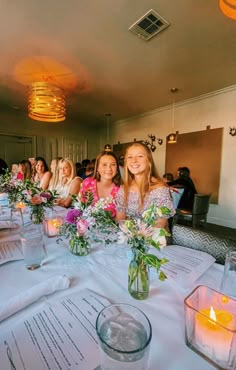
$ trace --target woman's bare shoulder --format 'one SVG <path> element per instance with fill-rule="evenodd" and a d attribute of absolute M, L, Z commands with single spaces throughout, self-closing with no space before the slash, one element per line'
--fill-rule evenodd
<path fill-rule="evenodd" d="M 152 182 L 150 188 L 151 191 L 156 189 L 163 188 L 167 188 L 167 187 L 162 181 L 158 179 L 153 177 L 152 180 Z"/>

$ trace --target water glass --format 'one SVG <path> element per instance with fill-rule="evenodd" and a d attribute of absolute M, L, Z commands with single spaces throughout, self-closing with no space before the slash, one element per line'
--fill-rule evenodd
<path fill-rule="evenodd" d="M 45 251 L 43 239 L 42 225 L 31 224 L 21 229 L 21 241 L 26 268 L 30 270 L 34 270 L 40 267 L 42 263 L 42 261 L 45 256 Z"/>
<path fill-rule="evenodd" d="M 100 359 L 101 363 L 100 366 L 102 370 L 146 370 L 148 367 L 148 359 L 151 339 L 152 337 L 152 328 L 149 320 L 143 312 L 134 306 L 127 304 L 113 304 L 104 308 L 99 314 L 96 321 L 96 329 L 99 340 Z"/>
<path fill-rule="evenodd" d="M 224 268 L 224 272 L 221 284 L 221 293 L 223 293 L 223 294 L 231 297 L 236 298 L 236 251 L 229 251 L 226 255 L 225 265 Z"/>

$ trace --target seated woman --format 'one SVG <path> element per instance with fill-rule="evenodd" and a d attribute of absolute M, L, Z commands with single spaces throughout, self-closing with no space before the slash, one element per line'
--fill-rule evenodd
<path fill-rule="evenodd" d="M 60 197 L 56 200 L 56 204 L 62 207 L 66 207 L 66 208 L 70 207 L 71 204 L 73 199 L 71 195 L 76 195 L 79 193 L 81 184 L 83 180 L 79 177 L 76 177 L 76 170 L 74 162 L 70 159 L 68 158 L 64 158 L 66 159 L 61 159 L 59 164 L 60 172 L 60 179 L 57 185 L 55 191 L 56 189 Z"/>
<path fill-rule="evenodd" d="M 94 173 L 93 177 L 89 177 L 84 180 L 82 184 L 81 190 L 80 192 L 82 195 L 89 191 L 93 193 L 93 206 L 100 198 L 106 198 L 110 196 L 114 199 L 119 189 L 121 181 L 121 177 L 119 169 L 118 161 L 116 155 L 112 152 L 103 151 L 97 156 L 95 166 Z"/>
<path fill-rule="evenodd" d="M 60 169 L 59 165 L 61 160 L 62 160 L 62 157 L 55 157 L 57 158 L 52 159 L 50 166 L 51 174 L 52 174 L 49 185 L 48 190 L 57 190 L 57 187 L 60 181 Z"/>
<path fill-rule="evenodd" d="M 127 148 L 125 156 L 124 173 L 124 185 L 120 187 L 116 197 L 117 220 L 123 220 L 129 217 L 141 217 L 143 211 L 147 209 L 150 205 L 154 203 L 159 207 L 165 206 L 170 209 L 170 214 L 158 219 L 156 223 L 156 227 L 164 228 L 168 227 L 167 219 L 173 216 L 175 212 L 169 189 L 164 184 L 157 174 L 154 164 L 151 152 L 146 145 L 139 143 L 135 143 Z"/>
<path fill-rule="evenodd" d="M 36 157 L 35 160 L 36 162 L 35 167 L 35 171 L 36 171 L 34 176 L 33 181 L 39 185 L 43 190 L 46 190 L 48 187 L 50 181 L 51 175 L 47 164 L 44 158 L 42 157 Z"/>
<path fill-rule="evenodd" d="M 31 164 L 29 160 L 22 160 L 21 162 L 20 160 L 18 167 L 18 171 L 16 177 L 19 180 L 23 180 L 21 181 L 28 180 L 32 180 L 32 169 Z"/>

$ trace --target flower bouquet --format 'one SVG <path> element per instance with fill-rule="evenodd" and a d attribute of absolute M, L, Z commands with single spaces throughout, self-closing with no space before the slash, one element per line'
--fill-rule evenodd
<path fill-rule="evenodd" d="M 3 193 L 7 193 L 9 202 L 9 206 L 12 208 L 16 204 L 14 203 L 23 201 L 24 198 L 23 193 L 25 186 L 24 182 L 21 180 L 14 179 L 8 169 L 5 173 L 6 174 L 0 175 L 0 192 Z"/>
<path fill-rule="evenodd" d="M 159 250 L 166 244 L 166 236 L 170 234 L 164 229 L 155 227 L 155 223 L 158 218 L 169 214 L 170 210 L 164 206 L 159 208 L 153 203 L 148 209 L 144 211 L 140 219 L 128 219 L 119 225 L 121 232 L 119 235 L 119 240 L 126 239 L 128 245 L 130 245 L 132 250 L 133 258 L 129 265 L 128 278 L 128 289 L 130 294 L 137 299 L 144 299 L 148 297 L 149 291 L 149 267 L 155 268 L 159 278 L 162 281 L 166 279 L 166 276 L 164 272 L 160 270 L 162 264 L 168 262 L 167 258 L 159 259 L 156 255 L 149 253 L 149 247 L 151 246 Z"/>
<path fill-rule="evenodd" d="M 30 208 L 30 217 L 33 223 L 37 224 L 41 224 L 42 223 L 44 218 L 45 208 L 52 208 L 54 204 L 54 200 L 58 197 L 56 191 L 50 191 L 48 190 L 44 191 L 39 187 L 35 184 L 29 181 L 29 180 L 24 182 L 24 189 L 22 193 L 25 204 L 29 206 Z"/>

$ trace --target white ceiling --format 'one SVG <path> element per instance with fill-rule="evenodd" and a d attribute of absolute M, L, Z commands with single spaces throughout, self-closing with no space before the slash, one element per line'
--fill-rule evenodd
<path fill-rule="evenodd" d="M 236 21 L 226 18 L 220 11 L 217 0 L 43 0 L 0 0 L 0 43 L 1 47 L 0 60 L 0 109 L 12 111 L 16 106 L 27 113 L 27 84 L 37 79 L 46 79 L 65 88 L 67 97 L 67 116 L 75 119 L 76 123 L 93 124 L 106 122 L 106 112 L 110 112 L 112 121 L 135 115 L 170 104 L 172 99 L 169 89 L 178 86 L 179 90 L 175 97 L 176 102 L 236 84 Z M 169 27 L 149 41 L 142 40 L 128 30 L 131 25 L 150 9 L 154 9 L 170 23 Z"/>

